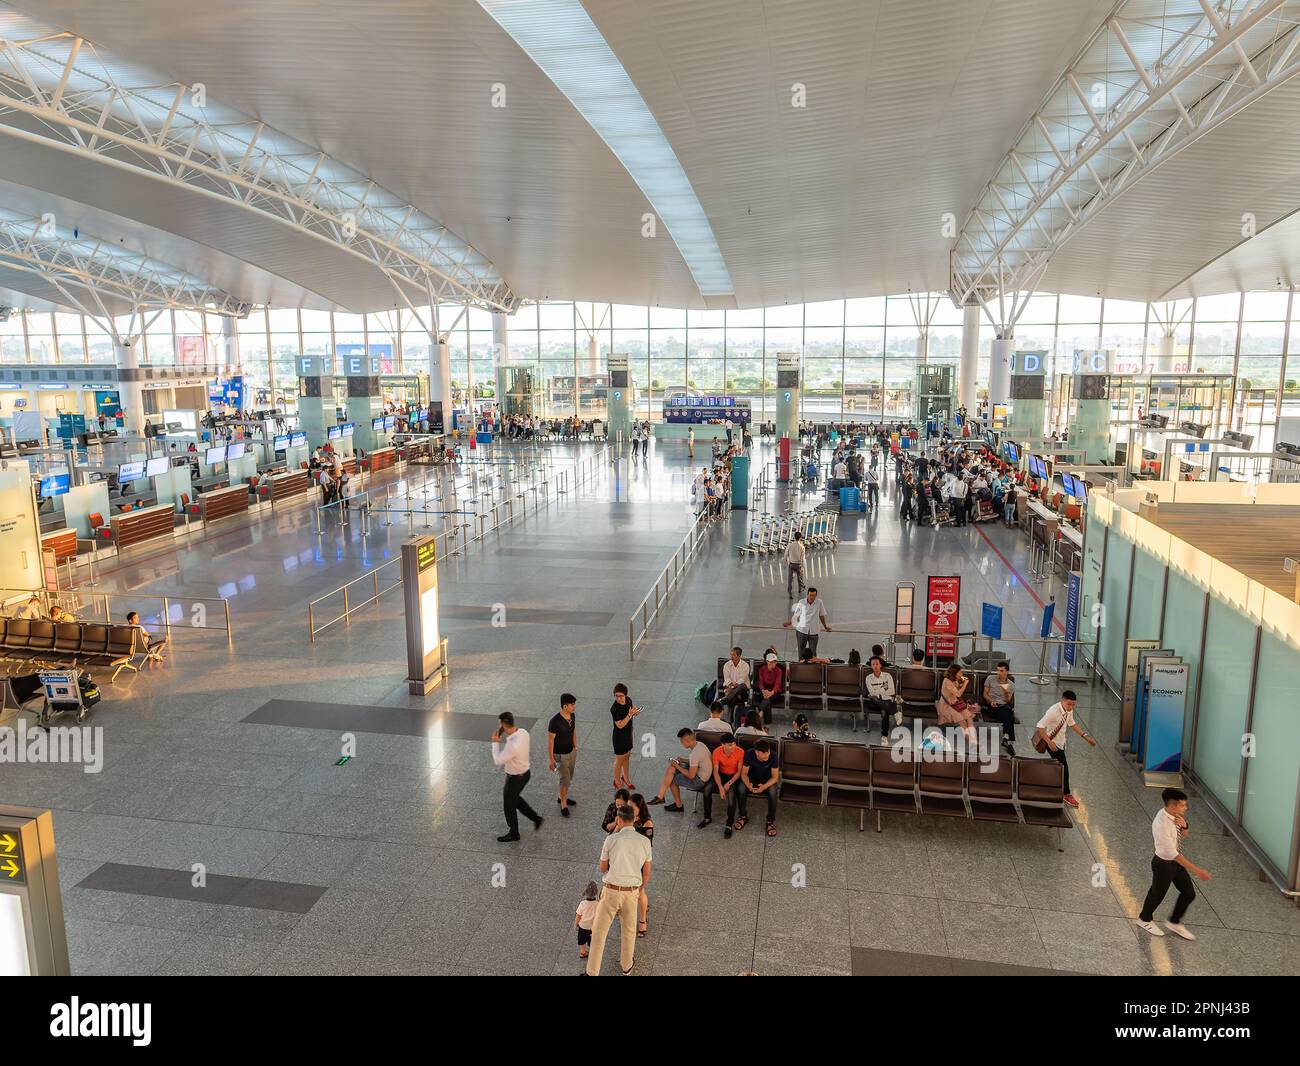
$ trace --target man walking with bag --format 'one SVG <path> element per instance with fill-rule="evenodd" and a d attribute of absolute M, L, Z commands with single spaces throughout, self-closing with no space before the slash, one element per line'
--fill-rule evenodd
<path fill-rule="evenodd" d="M 1068 763 L 1065 756 L 1066 733 L 1070 728 L 1093 747 L 1097 742 L 1077 724 L 1074 717 L 1077 695 L 1073 690 L 1064 690 L 1059 702 L 1049 707 L 1037 724 L 1032 744 L 1036 751 L 1047 754 L 1063 766 L 1064 802 L 1077 809 L 1079 802 L 1071 793 Z"/>

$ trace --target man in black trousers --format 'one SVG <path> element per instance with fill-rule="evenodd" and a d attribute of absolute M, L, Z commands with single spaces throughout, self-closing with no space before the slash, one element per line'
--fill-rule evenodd
<path fill-rule="evenodd" d="M 512 712 L 504 712 L 499 715 L 500 726 L 491 736 L 493 761 L 505 770 L 506 778 L 503 794 L 503 803 L 508 832 L 496 839 L 500 842 L 519 841 L 518 812 L 522 812 L 539 829 L 544 821 L 522 797 L 521 793 L 530 780 L 530 744 L 528 731 L 516 726 Z"/>
<path fill-rule="evenodd" d="M 1188 798 L 1184 792 L 1175 788 L 1165 788 L 1162 793 L 1163 808 L 1156 814 L 1152 827 L 1154 848 L 1152 862 L 1152 882 L 1138 920 L 1138 925 L 1154 936 L 1163 937 L 1165 932 L 1154 922 L 1154 912 L 1163 900 L 1171 884 L 1178 888 L 1178 897 L 1166 925 L 1169 930 L 1185 940 L 1194 941 L 1196 937 L 1181 922 L 1196 894 L 1189 873 L 1204 881 L 1211 880 L 1209 872 L 1193 864 L 1181 854 L 1181 843 L 1188 833 L 1186 817 Z"/>

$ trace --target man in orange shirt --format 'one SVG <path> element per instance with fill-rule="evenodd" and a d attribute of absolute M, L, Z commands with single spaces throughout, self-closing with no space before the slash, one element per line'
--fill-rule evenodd
<path fill-rule="evenodd" d="M 712 822 L 711 816 L 713 793 L 717 792 L 726 799 L 727 813 L 724 836 L 728 838 L 732 836 L 734 819 L 737 806 L 744 751 L 737 745 L 733 734 L 727 733 L 722 736 L 720 745 L 713 754 L 713 783 L 704 794 L 704 817 L 697 827 L 703 828 Z"/>

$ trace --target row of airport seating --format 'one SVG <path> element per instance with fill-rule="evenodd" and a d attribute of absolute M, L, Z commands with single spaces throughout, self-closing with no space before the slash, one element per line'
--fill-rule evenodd
<path fill-rule="evenodd" d="M 21 667 L 61 666 L 84 667 L 102 666 L 112 668 L 111 681 L 124 669 L 139 672 L 134 658 L 142 654 L 157 658 L 156 653 L 150 653 L 138 627 L 79 621 L 58 622 L 0 617 L 0 651 L 9 672 Z"/>
<path fill-rule="evenodd" d="M 783 664 L 784 687 L 782 704 L 788 713 L 830 711 L 848 712 L 853 716 L 853 727 L 856 732 L 858 715 L 864 714 L 868 690 L 865 681 L 871 670 L 866 665 L 788 662 Z M 899 709 L 906 717 L 925 723 L 938 721 L 937 700 L 940 693 L 941 671 L 923 667 L 889 667 L 882 670 L 893 678 Z M 967 690 L 968 698 L 981 700 L 986 674 L 966 669 L 971 680 Z M 718 692 L 722 691 L 722 666 L 728 659 L 718 658 Z"/>
<path fill-rule="evenodd" d="M 879 833 L 881 811 L 931 815 L 1032 825 L 1062 830 L 1073 826 L 1064 804 L 1063 767 L 1053 759 L 1028 757 L 1000 757 L 989 768 L 973 759 L 899 750 L 889 747 L 784 738 L 780 743 L 780 801 L 859 809 L 861 831 L 867 809 L 876 812 Z"/>

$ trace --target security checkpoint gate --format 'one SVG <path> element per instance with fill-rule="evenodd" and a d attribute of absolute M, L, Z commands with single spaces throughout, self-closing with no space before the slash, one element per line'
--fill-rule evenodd
<path fill-rule="evenodd" d="M 809 548 L 828 546 L 834 546 L 838 541 L 837 533 L 838 513 L 813 510 L 780 516 L 761 515 L 750 524 L 748 543 L 737 546 L 739 556 L 769 554 L 783 552 L 793 539 L 796 532 L 802 533 L 805 546 Z"/>

